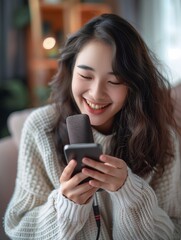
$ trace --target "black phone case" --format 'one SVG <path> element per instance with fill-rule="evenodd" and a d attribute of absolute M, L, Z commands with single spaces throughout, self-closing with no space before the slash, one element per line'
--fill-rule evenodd
<path fill-rule="evenodd" d="M 86 166 L 82 163 L 82 159 L 85 157 L 88 157 L 96 161 L 100 161 L 99 158 L 99 157 L 102 153 L 102 148 L 100 144 L 92 143 L 87 143 L 83 144 L 80 143 L 76 144 L 64 145 L 64 151 L 67 162 L 68 162 L 72 159 L 76 160 L 77 161 L 77 165 L 72 175 L 72 176 L 80 172 L 81 172 L 82 168 Z"/>

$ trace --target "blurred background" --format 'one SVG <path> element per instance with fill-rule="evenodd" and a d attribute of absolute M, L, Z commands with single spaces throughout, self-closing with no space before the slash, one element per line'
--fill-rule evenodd
<path fill-rule="evenodd" d="M 23 109 L 40 106 L 46 103 L 49 93 L 49 89 L 48 84 L 55 73 L 57 68 L 57 58 L 62 45 L 66 37 L 81 27 L 86 21 L 95 16 L 105 12 L 112 12 L 117 14 L 128 20 L 139 32 L 148 45 L 156 54 L 159 59 L 165 64 L 167 77 L 174 86 L 180 82 L 181 76 L 181 0 L 130 0 L 81 0 L 24 0 L 1 0 L 0 3 L 0 97 L 0 138 L 8 136 L 7 119 L 11 112 Z"/>

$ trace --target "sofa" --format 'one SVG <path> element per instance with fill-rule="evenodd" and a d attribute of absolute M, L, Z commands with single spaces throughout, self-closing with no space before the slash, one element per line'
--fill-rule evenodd
<path fill-rule="evenodd" d="M 11 114 L 8 118 L 8 125 L 10 136 L 0 140 L 0 222 L 1 220 L 0 229 L 0 239 L 5 240 L 9 238 L 5 235 L 3 227 L 3 217 L 9 201 L 12 195 L 15 183 L 17 165 L 18 151 L 21 134 L 22 127 L 26 119 L 30 113 L 34 109 L 25 109 L 27 110 L 18 111 Z M 181 128 L 181 83 L 176 86 L 172 88 L 172 92 L 171 92 L 174 102 L 174 115 L 177 122 Z"/>
<path fill-rule="evenodd" d="M 21 134 L 21 130 L 25 120 L 32 110 L 33 109 L 28 109 L 24 110 L 11 113 L 9 117 L 8 118 L 8 122 L 7 122 L 9 133 L 10 131 L 10 136 L 6 137 L 7 138 L 0 139 L 0 239 L 4 240 L 9 239 L 5 234 L 4 232 L 3 223 L 3 219 L 5 211 L 12 195 L 15 184 L 16 172 L 17 167 L 18 149 L 20 141 Z"/>

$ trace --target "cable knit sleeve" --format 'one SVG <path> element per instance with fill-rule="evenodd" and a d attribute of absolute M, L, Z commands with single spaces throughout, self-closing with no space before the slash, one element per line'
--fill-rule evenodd
<path fill-rule="evenodd" d="M 53 240 L 60 239 L 68 240 L 75 239 L 76 235 L 84 225 L 89 215 L 91 202 L 87 205 L 81 207 L 69 201 L 65 198 L 59 196 L 59 178 L 61 173 L 61 169 L 58 163 L 53 143 L 51 139 L 52 135 L 43 129 L 43 125 L 47 127 L 46 120 L 47 122 L 46 115 L 42 117 L 39 111 L 32 114 L 28 119 L 23 129 L 20 148 L 18 166 L 18 172 L 16 182 L 15 191 L 12 198 L 5 215 L 5 230 L 10 238 L 19 240 L 22 239 L 42 239 L 46 240 L 55 239 Z M 59 208 L 59 215 L 58 217 L 57 210 Z"/>
<path fill-rule="evenodd" d="M 158 239 L 168 240 L 173 239 L 174 226 L 170 219 L 164 211 L 158 207 L 157 199 L 155 194 L 151 187 L 142 179 L 136 175 L 132 173 L 129 168 L 127 180 L 125 184 L 120 190 L 115 193 L 110 193 L 113 202 L 121 208 L 116 208 L 113 214 L 113 219 L 115 220 L 113 224 L 113 229 L 114 239 L 131 239 L 147 240 Z"/>
<path fill-rule="evenodd" d="M 86 204 L 81 205 L 77 204 L 76 204 L 60 194 L 58 194 L 57 204 L 56 206 L 58 217 L 58 222 L 61 227 L 61 239 L 65 239 L 69 240 L 70 239 L 74 239 L 75 235 L 75 232 L 70 229 L 70 232 L 69 229 L 68 230 L 67 225 L 70 221 L 73 229 L 76 229 L 76 232 L 79 232 L 85 224 L 85 223 L 87 220 L 92 209 L 93 199 L 93 198 Z"/>

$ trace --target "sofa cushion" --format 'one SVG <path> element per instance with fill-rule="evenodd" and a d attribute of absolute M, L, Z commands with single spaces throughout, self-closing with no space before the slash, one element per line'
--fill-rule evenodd
<path fill-rule="evenodd" d="M 32 111 L 34 109 L 24 109 L 26 110 L 17 111 L 10 114 L 8 118 L 8 128 L 10 133 L 12 137 L 15 142 L 16 146 L 19 147 L 21 135 L 22 128 L 25 121 L 28 116 Z"/>

